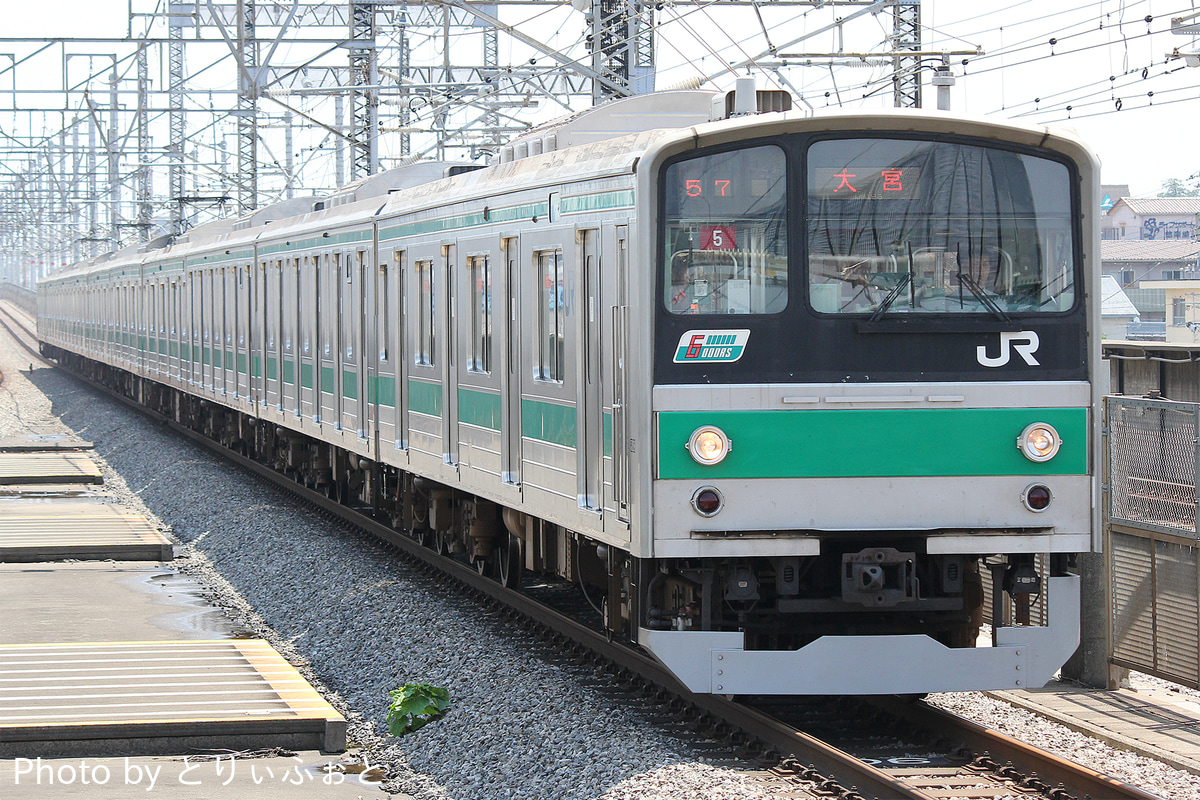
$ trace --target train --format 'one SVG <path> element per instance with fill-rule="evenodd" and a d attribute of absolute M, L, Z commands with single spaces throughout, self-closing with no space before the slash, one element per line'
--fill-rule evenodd
<path fill-rule="evenodd" d="M 317 196 L 296 198 L 67 266 L 38 283 L 38 336 L 46 356 L 377 518 L 513 588 L 537 574 L 577 584 L 608 633 L 652 654 L 692 692 L 728 695 L 895 694 L 1043 686 L 1078 647 L 1080 622 L 1079 554 L 1098 551 L 1099 164 L 1074 132 L 915 109 L 797 112 L 784 92 L 678 90 L 620 99 L 533 129 L 499 150 L 488 165 L 420 161 Z"/>

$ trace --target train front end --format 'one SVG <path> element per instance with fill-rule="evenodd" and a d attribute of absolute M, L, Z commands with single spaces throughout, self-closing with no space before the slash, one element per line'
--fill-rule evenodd
<path fill-rule="evenodd" d="M 641 178 L 654 215 L 652 334 L 647 458 L 639 603 L 639 641 L 694 691 L 727 694 L 881 694 L 1041 686 L 1075 650 L 1079 639 L 1080 579 L 1071 569 L 1076 554 L 1097 550 L 1096 439 L 1098 340 L 1097 164 L 1071 135 L 929 114 L 895 113 L 817 118 L 771 115 L 703 126 L 662 151 Z"/>

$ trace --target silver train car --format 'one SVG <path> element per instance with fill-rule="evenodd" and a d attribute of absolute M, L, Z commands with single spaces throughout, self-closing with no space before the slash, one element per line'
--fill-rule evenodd
<path fill-rule="evenodd" d="M 1047 681 L 1078 646 L 1080 602 L 1073 555 L 1098 549 L 1097 438 L 1099 339 L 1098 164 L 1071 133 L 925 112 L 728 114 L 725 95 L 686 90 L 631 98 L 546 126 L 516 141 L 488 168 L 425 163 L 376 176 L 329 196 L 299 199 L 70 267 L 40 282 L 38 331 L 46 354 L 254 458 L 259 459 L 515 586 L 529 570 L 578 582 L 610 631 L 651 652 L 693 692 L 726 694 L 880 694 L 1036 686 Z"/>

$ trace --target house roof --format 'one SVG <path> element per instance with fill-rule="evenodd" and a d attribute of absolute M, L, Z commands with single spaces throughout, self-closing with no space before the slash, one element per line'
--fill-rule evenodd
<path fill-rule="evenodd" d="M 1162 197 L 1142 198 L 1124 197 L 1117 201 L 1109 212 L 1110 216 L 1122 204 L 1126 206 L 1136 215 L 1159 214 L 1177 215 L 1186 214 L 1200 214 L 1200 197 Z"/>
<path fill-rule="evenodd" d="M 1101 261 L 1141 261 L 1154 262 L 1177 261 L 1196 261 L 1200 254 L 1200 241 L 1186 240 L 1101 240 Z"/>
<path fill-rule="evenodd" d="M 1110 275 L 1104 275 L 1101 282 L 1102 316 L 1139 316 L 1139 312 L 1119 285 L 1114 277 Z"/>

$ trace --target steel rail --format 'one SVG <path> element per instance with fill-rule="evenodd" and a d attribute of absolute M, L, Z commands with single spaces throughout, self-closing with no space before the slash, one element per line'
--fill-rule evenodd
<path fill-rule="evenodd" d="M 973 751 L 987 753 L 994 762 L 1010 762 L 1015 769 L 1028 775 L 1035 775 L 1045 783 L 1060 783 L 1073 793 L 1082 792 L 1086 797 L 1116 800 L 1163 800 L 1159 796 L 1041 749 L 952 713 L 924 702 L 908 703 L 893 697 L 872 698 L 871 702 L 929 731 L 934 731 L 941 736 L 955 736 Z"/>

